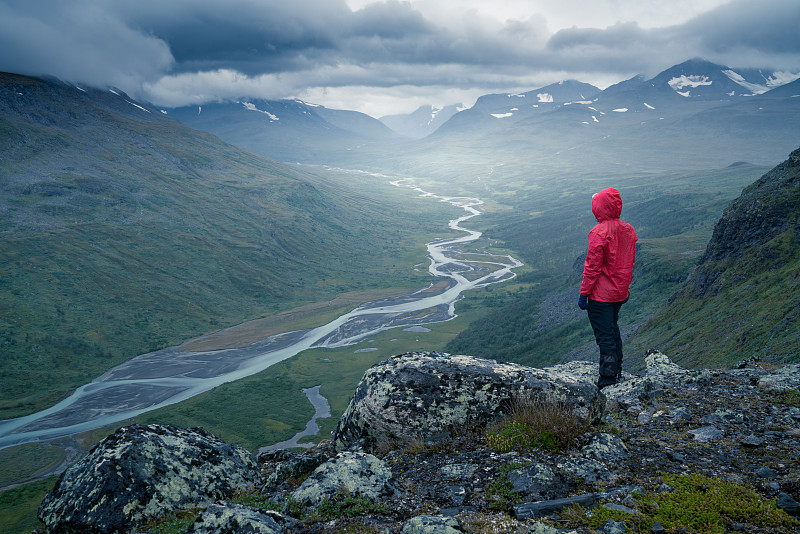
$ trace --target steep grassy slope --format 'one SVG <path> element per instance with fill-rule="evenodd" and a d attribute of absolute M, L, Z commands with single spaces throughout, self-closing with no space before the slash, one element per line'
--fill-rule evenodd
<path fill-rule="evenodd" d="M 517 277 L 522 289 L 511 295 L 496 291 L 480 296 L 468 296 L 456 311 L 475 306 L 489 308 L 487 315 L 471 325 L 448 345 L 447 351 L 472 354 L 538 366 L 552 364 L 588 345 L 588 355 L 594 354 L 592 333 L 585 313 L 578 310 L 576 302 L 588 232 L 595 222 L 589 210 L 591 193 L 611 185 L 620 189 L 623 199 L 623 219 L 633 224 L 639 237 L 637 261 L 630 301 L 624 308 L 620 323 L 629 331 L 659 309 L 679 287 L 701 254 L 724 207 L 765 169 L 746 165 L 738 165 L 727 169 L 678 173 L 650 173 L 609 176 L 586 176 L 578 174 L 540 182 L 519 182 L 507 175 L 506 185 L 514 194 L 504 194 L 493 181 L 494 197 L 515 208 L 510 211 L 498 211 L 486 217 L 486 235 L 519 252 L 529 272 Z"/>
<path fill-rule="evenodd" d="M 670 302 L 645 325 L 637 335 L 635 342 L 637 346 L 653 346 L 673 355 L 674 359 L 688 365 L 730 365 L 749 357 L 759 357 L 769 361 L 797 361 L 800 357 L 800 150 L 796 150 L 787 159 L 744 190 L 742 194 L 726 208 L 700 261 L 692 276 Z"/>
<path fill-rule="evenodd" d="M 287 167 L 222 142 L 215 137 L 189 129 L 155 109 L 134 103 L 123 94 L 74 87 L 51 81 L 2 74 L 0 82 L 0 344 L 3 356 L 0 360 L 0 420 L 46 407 L 72 389 L 127 358 L 229 325 L 305 303 L 332 299 L 340 292 L 385 287 L 419 287 L 410 265 L 419 262 L 435 220 L 437 229 L 444 227 L 445 214 L 422 214 L 433 206 L 395 188 L 374 186 L 353 176 Z M 402 194 L 402 207 L 387 208 L 391 201 L 382 197 Z"/>

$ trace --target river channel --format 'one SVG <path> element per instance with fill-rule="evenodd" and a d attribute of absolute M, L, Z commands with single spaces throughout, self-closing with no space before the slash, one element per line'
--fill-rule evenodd
<path fill-rule="evenodd" d="M 339 347 L 353 344 L 387 329 L 446 321 L 455 317 L 454 306 L 464 291 L 508 280 L 514 277 L 513 269 L 522 266 L 521 262 L 510 256 L 464 251 L 463 246 L 478 240 L 482 233 L 460 226 L 466 221 L 479 215 L 482 201 L 476 198 L 439 196 L 425 191 L 405 180 L 391 181 L 394 186 L 411 188 L 423 196 L 460 207 L 467 213 L 449 222 L 449 228 L 464 233 L 459 237 L 428 243 L 429 272 L 435 280 L 430 286 L 408 294 L 366 303 L 328 323 L 316 328 L 273 335 L 246 347 L 211 351 L 188 352 L 180 346 L 167 348 L 138 356 L 112 369 L 88 384 L 79 387 L 72 395 L 50 408 L 24 417 L 0 421 L 0 449 L 19 444 L 56 439 L 124 421 L 145 412 L 185 400 L 225 383 L 252 375 L 308 349 L 320 347 Z"/>

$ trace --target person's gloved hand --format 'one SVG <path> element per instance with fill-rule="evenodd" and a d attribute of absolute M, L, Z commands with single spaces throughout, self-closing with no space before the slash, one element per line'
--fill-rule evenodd
<path fill-rule="evenodd" d="M 581 310 L 587 310 L 588 308 L 588 297 L 584 295 L 580 295 L 578 301 L 578 305 Z"/>

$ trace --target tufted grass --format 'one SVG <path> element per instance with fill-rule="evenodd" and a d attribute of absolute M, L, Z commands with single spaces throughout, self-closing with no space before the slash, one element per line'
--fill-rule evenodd
<path fill-rule="evenodd" d="M 202 511 L 201 509 L 191 509 L 189 510 L 180 510 L 172 512 L 165 516 L 147 523 L 143 527 L 143 531 L 156 534 L 184 534 Z"/>
<path fill-rule="evenodd" d="M 576 415 L 566 403 L 552 400 L 542 400 L 527 396 L 519 396 L 512 400 L 508 414 L 504 419 L 488 428 L 486 434 L 486 440 L 489 447 L 502 453 L 514 450 L 527 450 L 538 448 L 553 451 L 565 450 L 573 444 L 574 440 L 588 429 L 588 422 Z"/>

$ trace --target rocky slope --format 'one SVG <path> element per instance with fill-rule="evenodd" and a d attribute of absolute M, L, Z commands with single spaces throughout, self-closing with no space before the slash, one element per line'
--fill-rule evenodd
<path fill-rule="evenodd" d="M 39 511 L 50 532 L 258 532 L 269 533 L 328 532 L 476 533 L 709 532 L 800 532 L 800 503 L 800 364 L 768 369 L 753 361 L 729 371 L 686 370 L 656 351 L 647 357 L 647 370 L 599 393 L 592 385 L 597 365 L 577 361 L 539 371 L 470 357 L 428 353 L 406 354 L 381 363 L 367 373 L 333 438 L 308 451 L 274 451 L 255 458 L 200 431 L 159 426 L 124 428 L 105 440 L 85 459 L 65 473 Z M 519 392 L 536 401 L 537 413 L 549 412 L 552 433 L 558 434 L 558 421 L 571 420 L 582 430 L 561 446 L 547 440 L 523 443 L 523 426 L 507 419 L 520 413 Z M 386 441 L 341 438 L 367 436 L 387 420 L 405 421 L 407 431 Z M 119 482 L 118 492 L 100 491 L 98 481 L 113 479 Z M 438 400 L 424 392 L 446 391 Z M 403 402 L 417 397 L 417 406 Z M 426 416 L 436 414 L 435 426 Z"/>
<path fill-rule="evenodd" d="M 796 361 L 800 348 L 800 276 L 800 149 L 792 152 L 787 160 L 775 167 L 747 188 L 725 210 L 717 224 L 703 256 L 683 287 L 660 312 L 638 333 L 650 347 L 657 347 L 672 354 L 681 354 L 680 362 L 695 365 L 730 365 L 741 359 L 755 355 L 773 362 Z"/>

